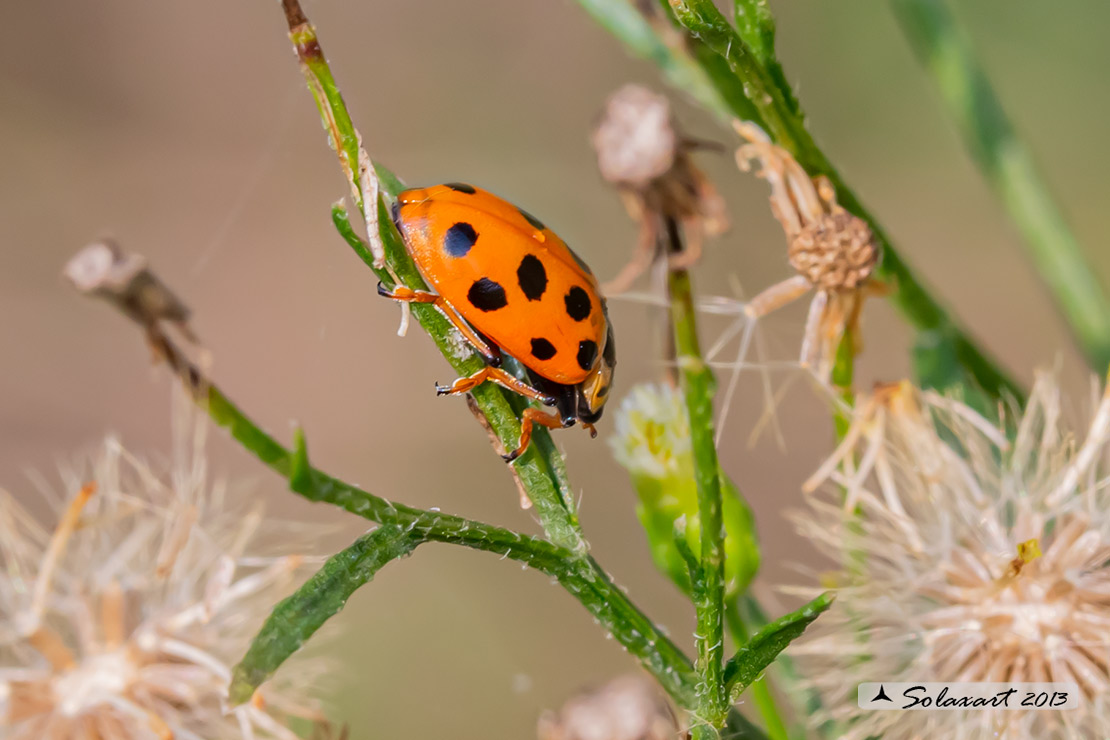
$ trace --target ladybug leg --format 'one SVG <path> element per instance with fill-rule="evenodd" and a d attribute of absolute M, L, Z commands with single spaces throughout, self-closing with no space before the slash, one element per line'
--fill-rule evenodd
<path fill-rule="evenodd" d="M 501 361 L 500 353 L 492 347 L 476 333 L 470 325 L 466 323 L 453 307 L 440 296 L 431 292 L 411 289 L 405 286 L 397 285 L 391 291 L 379 282 L 378 287 L 378 295 L 395 300 L 405 302 L 434 304 L 483 358 L 490 365 L 498 366 Z"/>
<path fill-rule="evenodd" d="M 491 366 L 487 366 L 470 376 L 457 379 L 451 386 L 436 385 L 437 395 L 453 395 L 467 392 L 483 382 L 488 381 L 493 382 L 528 398 L 550 406 L 556 403 L 555 398 L 525 383 L 502 369 Z"/>
<path fill-rule="evenodd" d="M 506 461 L 510 463 L 519 457 L 527 448 L 530 442 L 534 425 L 539 424 L 550 429 L 558 429 L 573 425 L 574 421 L 567 422 L 558 414 L 550 414 L 529 406 L 522 415 L 520 440 L 518 448 L 512 452 L 502 456 Z"/>

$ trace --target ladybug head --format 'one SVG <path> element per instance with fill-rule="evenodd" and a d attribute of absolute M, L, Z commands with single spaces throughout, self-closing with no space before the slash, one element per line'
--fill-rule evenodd
<path fill-rule="evenodd" d="M 577 387 L 577 417 L 583 422 L 593 424 L 601 418 L 604 406 L 610 393 L 616 361 L 614 340 L 611 325 L 607 329 L 605 344 L 598 363 L 590 373 Z"/>

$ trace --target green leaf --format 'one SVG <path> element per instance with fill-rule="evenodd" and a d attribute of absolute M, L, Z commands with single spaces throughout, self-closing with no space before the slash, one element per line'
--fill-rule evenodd
<path fill-rule="evenodd" d="M 308 457 L 306 441 L 302 428 L 297 427 L 294 432 L 294 448 L 290 460 L 289 484 L 292 491 L 305 491 L 312 483 L 312 469 Z"/>
<path fill-rule="evenodd" d="M 386 564 L 409 553 L 422 541 L 403 528 L 395 525 L 385 525 L 361 537 L 348 548 L 333 556 L 295 593 L 277 605 L 253 641 L 247 653 L 233 671 L 228 697 L 234 706 L 249 700 L 257 688 L 266 680 L 330 618 L 341 610 L 352 593 L 366 583 Z"/>
<path fill-rule="evenodd" d="M 798 638 L 817 617 L 831 606 L 834 595 L 826 592 L 798 610 L 779 618 L 762 629 L 728 661 L 725 667 L 724 680 L 732 696 L 736 697 L 759 676 L 792 641 Z"/>

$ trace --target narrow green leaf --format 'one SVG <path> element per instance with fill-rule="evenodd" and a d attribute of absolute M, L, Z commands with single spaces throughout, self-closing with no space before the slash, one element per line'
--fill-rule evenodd
<path fill-rule="evenodd" d="M 290 462 L 289 480 L 291 491 L 302 491 L 311 485 L 312 477 L 312 469 L 309 462 L 305 437 L 302 428 L 298 426 L 294 431 L 294 447 Z"/>
<path fill-rule="evenodd" d="M 384 525 L 358 539 L 348 548 L 333 556 L 295 593 L 277 605 L 254 640 L 245 656 L 234 669 L 229 694 L 231 705 L 239 705 L 249 700 L 257 688 L 266 680 L 330 618 L 341 610 L 352 593 L 366 583 L 386 564 L 411 552 L 422 541 L 403 528 L 393 525 Z"/>
<path fill-rule="evenodd" d="M 704 586 L 701 566 L 688 541 L 685 528 L 676 524 L 672 530 L 673 546 L 674 550 L 678 555 L 680 560 L 685 567 L 684 571 L 685 579 L 675 579 L 676 584 L 686 593 L 696 599 L 700 597 L 700 591 Z"/>
<path fill-rule="evenodd" d="M 800 609 L 776 620 L 759 631 L 725 665 L 724 679 L 733 697 L 737 696 L 760 675 L 791 642 L 799 637 L 816 618 L 831 606 L 834 596 L 828 592 L 813 600 Z"/>

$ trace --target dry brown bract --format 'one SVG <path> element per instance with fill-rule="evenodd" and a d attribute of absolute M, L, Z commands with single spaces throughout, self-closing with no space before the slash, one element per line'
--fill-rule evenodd
<path fill-rule="evenodd" d="M 630 215 L 640 226 L 637 249 L 632 259 L 613 280 L 603 286 L 605 293 L 611 295 L 625 291 L 662 253 L 667 220 L 680 224 L 687 240 L 684 251 L 668 256 L 673 269 L 688 268 L 699 260 L 704 237 L 720 235 L 729 227 L 723 201 L 714 187 L 692 163 L 688 154 L 700 143 L 683 137 L 676 127 L 667 98 L 637 85 L 627 85 L 610 97 L 592 138 L 602 177 L 617 188 Z"/>
<path fill-rule="evenodd" d="M 811 178 L 788 152 L 773 144 L 765 132 L 753 123 L 737 121 L 733 125 L 747 143 L 738 148 L 735 156 L 742 171 L 750 171 L 753 161 L 759 164 L 758 175 L 770 184 L 772 213 L 782 226 L 787 237 L 789 262 L 799 274 L 766 289 L 748 303 L 746 312 L 754 321 L 798 299 L 812 289 L 816 290 L 807 321 L 800 361 L 824 380 L 829 377 L 836 347 L 845 331 L 856 326 L 868 282 L 879 261 L 880 248 L 867 224 L 838 205 L 834 187 L 825 177 Z"/>

